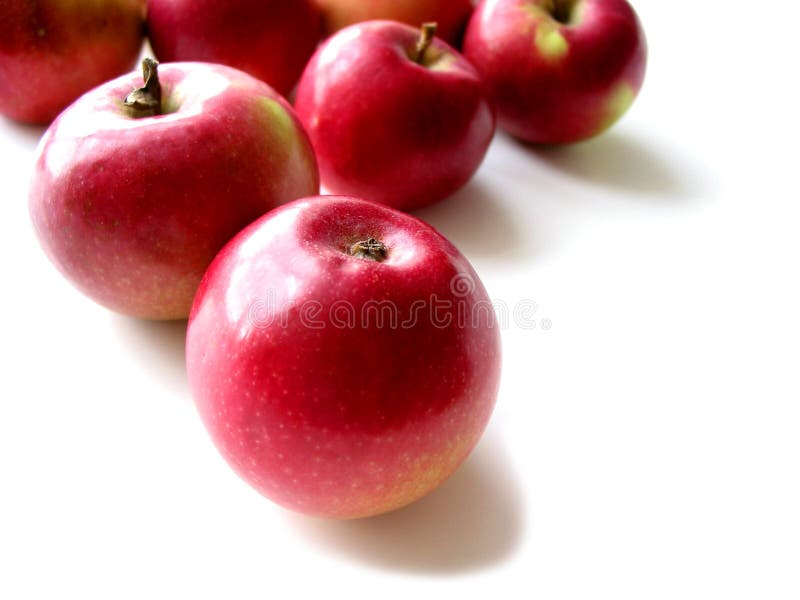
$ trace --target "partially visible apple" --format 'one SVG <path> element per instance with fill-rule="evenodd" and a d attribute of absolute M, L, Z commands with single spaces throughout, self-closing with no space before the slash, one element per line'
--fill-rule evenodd
<path fill-rule="evenodd" d="M 29 197 L 32 220 L 45 251 L 62 273 L 83 292 L 110 309 L 126 314 L 155 319 L 186 318 L 202 274 L 220 248 L 243 227 L 275 206 L 318 191 L 318 173 L 310 142 L 289 105 L 266 84 L 238 70 L 220 65 L 197 63 L 164 64 L 157 72 L 155 61 L 145 60 L 145 87 L 139 74 L 126 75 L 88 92 L 57 118 L 40 141 Z"/>
<path fill-rule="evenodd" d="M 147 14 L 148 34 L 156 57 L 163 61 L 202 61 L 219 63 L 239 68 L 266 82 L 283 95 L 287 95 L 296 83 L 308 59 L 314 51 L 321 36 L 321 16 L 310 0 L 147 0 Z"/>
<path fill-rule="evenodd" d="M 456 44 L 473 9 L 473 0 L 314 0 L 321 10 L 324 16 L 326 32 L 330 34 L 350 25 L 369 20 L 394 20 L 418 27 L 425 22 L 437 22 L 439 27 L 438 36 L 452 44 Z"/>
<path fill-rule="evenodd" d="M 208 269 L 199 290 L 189 319 L 186 348 L 188 377 L 199 413 L 217 447 L 235 471 L 258 491 L 285 507 L 312 515 L 334 518 L 364 517 L 396 509 L 425 495 L 447 478 L 474 448 L 487 424 L 496 399 L 500 372 L 500 343 L 498 327 L 486 291 L 468 261 L 441 235 L 419 219 L 375 203 L 348 197 L 322 196 L 292 202 L 262 217 L 227 244 Z"/>
<path fill-rule="evenodd" d="M 144 0 L 108 0 L 101 2 L 94 0 L 3 0 L 0 9 L 0 114 L 19 121 L 42 124 L 51 122 L 60 111 L 86 91 L 131 69 L 135 63 L 144 39 Z"/>
<path fill-rule="evenodd" d="M 483 76 L 491 90 L 497 107 L 499 126 L 525 141 L 543 144 L 558 144 L 580 141 L 603 132 L 616 122 L 632 104 L 643 83 L 646 60 L 645 36 L 635 12 L 626 0 L 483 0 L 477 8 L 468 26 L 464 42 L 464 53 Z"/>
<path fill-rule="evenodd" d="M 466 59 L 444 42 L 433 37 L 435 25 L 425 24 L 422 33 L 407 25 L 390 21 L 371 21 L 346 28 L 327 40 L 318 50 L 303 73 L 296 96 L 295 107 L 312 140 L 319 162 L 323 186 L 332 193 L 362 196 L 406 211 L 438 201 L 450 195 L 466 183 L 481 164 L 493 136 L 495 123 L 493 110 L 480 77 Z"/>

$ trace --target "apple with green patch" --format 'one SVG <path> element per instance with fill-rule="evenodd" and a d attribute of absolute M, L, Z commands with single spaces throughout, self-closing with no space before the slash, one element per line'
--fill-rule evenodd
<path fill-rule="evenodd" d="M 132 73 L 102 85 L 81 97 L 55 120 L 39 144 L 29 197 L 31 217 L 41 243 L 53 263 L 74 285 L 97 302 L 117 312 L 152 319 L 186 319 L 202 274 L 221 247 L 243 227 L 276 206 L 318 191 L 319 177 L 311 144 L 289 105 L 270 86 L 237 69 L 206 63 L 175 63 L 158 66 L 154 60 L 144 59 L 144 87 L 140 73 Z"/>
<path fill-rule="evenodd" d="M 560 144 L 580 141 L 598 135 L 613 125 L 631 106 L 643 83 L 647 52 L 644 33 L 635 11 L 626 0 L 483 0 L 476 9 L 465 33 L 464 53 L 483 76 L 496 103 L 499 126 L 525 141 L 542 144 Z"/>

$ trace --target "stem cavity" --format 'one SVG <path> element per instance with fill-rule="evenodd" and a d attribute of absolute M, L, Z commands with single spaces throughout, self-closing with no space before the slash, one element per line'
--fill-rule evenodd
<path fill-rule="evenodd" d="M 369 239 L 357 242 L 349 248 L 349 255 L 363 259 L 372 260 L 378 262 L 383 262 L 388 257 L 388 249 L 381 241 L 374 238 L 367 238 Z"/>
<path fill-rule="evenodd" d="M 546 8 L 550 15 L 558 22 L 565 25 L 569 25 L 572 21 L 576 2 L 573 0 L 547 0 Z"/>

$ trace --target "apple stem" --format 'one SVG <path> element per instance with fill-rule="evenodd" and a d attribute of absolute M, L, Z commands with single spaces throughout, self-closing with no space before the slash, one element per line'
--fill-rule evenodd
<path fill-rule="evenodd" d="M 381 241 L 374 238 L 367 238 L 369 239 L 357 242 L 349 248 L 349 255 L 356 257 L 371 260 L 378 262 L 382 262 L 388 257 L 388 249 Z"/>
<path fill-rule="evenodd" d="M 124 99 L 124 104 L 131 109 L 135 118 L 149 117 L 162 114 L 162 108 L 161 104 L 162 96 L 162 91 L 158 75 L 158 62 L 150 58 L 143 58 L 142 65 L 144 82 L 144 86 L 134 90 Z"/>
<path fill-rule="evenodd" d="M 418 64 L 423 64 L 425 59 L 425 55 L 435 36 L 437 28 L 437 22 L 424 22 L 421 27 L 420 35 L 415 48 L 414 61 Z"/>

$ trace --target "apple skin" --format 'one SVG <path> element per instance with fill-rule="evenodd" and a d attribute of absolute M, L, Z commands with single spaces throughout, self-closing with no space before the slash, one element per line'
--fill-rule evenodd
<path fill-rule="evenodd" d="M 366 2 L 362 0 L 315 0 L 324 17 L 326 33 L 331 34 L 343 28 L 360 22 L 372 20 L 392 20 L 402 22 L 418 28 L 424 22 L 438 22 L 438 36 L 454 45 L 457 44 L 473 8 L 472 0 L 373 0 Z"/>
<path fill-rule="evenodd" d="M 427 65 L 419 65 L 410 57 L 420 36 L 418 29 L 392 21 L 371 21 L 346 28 L 327 40 L 317 51 L 306 68 L 298 86 L 295 107 L 312 140 L 319 162 L 323 187 L 331 193 L 365 197 L 402 210 L 410 210 L 442 200 L 466 184 L 481 164 L 491 142 L 495 128 L 494 111 L 481 78 L 464 57 L 440 39 L 434 39 L 426 54 Z"/>
<path fill-rule="evenodd" d="M 40 242 L 53 263 L 80 290 L 104 306 L 124 314 L 153 319 L 186 318 L 202 274 L 220 248 L 242 228 L 275 206 L 318 192 L 318 173 L 310 142 L 289 105 L 265 83 L 230 67 L 200 63 L 161 64 L 164 115 L 134 119 L 121 102 L 131 90 L 142 85 L 141 75 L 131 72 L 84 95 L 54 121 L 39 144 L 29 196 L 30 213 Z"/>
<path fill-rule="evenodd" d="M 465 34 L 464 53 L 487 81 L 497 108 L 499 126 L 525 141 L 541 144 L 560 144 L 580 141 L 602 133 L 617 121 L 632 104 L 643 83 L 647 54 L 645 36 L 634 10 L 625 0 L 560 0 L 562 9 L 571 11 L 572 21 L 568 24 L 561 23 L 551 15 L 554 0 L 485 0 L 478 5 Z"/>
<path fill-rule="evenodd" d="M 467 260 L 443 236 L 417 218 L 373 202 L 340 196 L 323 196 L 298 200 L 269 213 L 237 235 L 217 256 L 203 279 L 189 319 L 186 352 L 189 382 L 201 417 L 220 452 L 238 474 L 263 495 L 292 510 L 316 516 L 345 519 L 369 516 L 393 510 L 420 498 L 444 481 L 472 451 L 486 426 L 496 400 L 501 364 L 499 332 L 491 308 L 475 318 L 432 319 L 427 309 L 414 312 L 414 303 L 450 302 L 449 313 L 478 314 L 476 306 L 490 307 L 487 293 Z M 350 255 L 346 248 L 370 236 L 383 242 L 389 251 L 383 263 Z M 369 302 L 390 302 L 398 321 L 365 317 Z"/>
<path fill-rule="evenodd" d="M 111 0 L 103 2 L 92 0 L 4 0 L 0 9 L 0 114 L 18 121 L 37 124 L 48 124 L 69 104 L 89 89 L 128 71 L 134 66 L 144 39 L 144 0 Z"/>
<path fill-rule="evenodd" d="M 147 0 L 147 21 L 149 38 L 156 57 L 162 61 L 202 61 L 220 63 L 238 68 L 266 82 L 283 95 L 287 95 L 295 85 L 308 59 L 314 51 L 322 33 L 322 16 L 310 0 Z"/>

